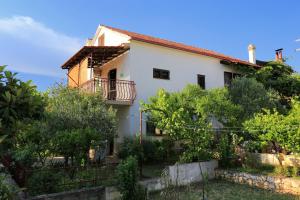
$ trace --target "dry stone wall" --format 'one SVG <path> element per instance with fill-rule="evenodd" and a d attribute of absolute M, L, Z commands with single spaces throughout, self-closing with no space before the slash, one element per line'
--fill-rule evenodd
<path fill-rule="evenodd" d="M 246 184 L 250 186 L 257 187 L 278 192 L 300 195 L 300 180 L 292 178 L 280 177 L 274 177 L 263 175 L 257 175 L 227 170 L 216 170 L 215 172 L 216 178 L 222 179 L 233 182 L 242 184 Z"/>

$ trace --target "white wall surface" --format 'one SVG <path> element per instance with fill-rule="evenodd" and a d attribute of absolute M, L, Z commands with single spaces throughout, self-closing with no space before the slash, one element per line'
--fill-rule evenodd
<path fill-rule="evenodd" d="M 96 35 L 95 36 L 93 45 L 96 46 L 98 46 L 98 39 L 103 33 L 104 35 L 104 46 L 118 46 L 124 43 L 128 43 L 130 38 L 130 37 L 124 34 L 119 33 L 105 27 L 102 27 L 100 26 L 97 31 Z"/>
<path fill-rule="evenodd" d="M 221 87 L 224 87 L 224 71 L 233 72 L 234 69 L 226 65 L 221 64 L 219 59 L 169 48 L 136 41 L 131 41 L 130 46 L 130 79 L 136 82 L 137 98 L 131 108 L 131 115 L 139 116 L 139 102 L 142 100 L 147 101 L 149 97 L 155 95 L 158 89 L 163 88 L 169 91 L 180 91 L 188 84 L 197 84 L 197 74 L 205 75 L 205 81 L 206 89 Z M 165 69 L 170 71 L 170 80 L 157 79 L 153 78 L 153 68 Z M 131 122 L 131 132 L 134 133 L 138 132 L 139 128 L 139 120 L 135 120 Z M 145 134 L 145 123 L 144 126 L 144 132 Z"/>

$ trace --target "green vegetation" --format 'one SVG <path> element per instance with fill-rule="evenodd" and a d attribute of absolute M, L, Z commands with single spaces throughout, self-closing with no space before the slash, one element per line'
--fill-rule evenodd
<path fill-rule="evenodd" d="M 254 188 L 244 185 L 236 184 L 228 182 L 220 181 L 210 181 L 206 187 L 207 193 L 206 199 L 213 200 L 272 200 L 299 200 L 300 198 L 299 196 L 290 195 L 286 194 L 281 194 L 262 189 Z M 158 200 L 178 200 L 176 199 L 195 200 L 202 199 L 202 190 L 201 185 L 193 185 L 193 186 L 181 188 L 177 188 L 178 192 L 176 197 L 171 195 L 168 199 L 161 197 L 161 193 L 157 193 L 151 194 L 150 198 Z"/>
<path fill-rule="evenodd" d="M 238 107 L 232 104 L 229 99 L 229 96 L 226 89 L 202 90 L 199 86 L 189 85 L 180 92 L 170 93 L 162 89 L 158 91 L 157 95 L 150 98 L 148 104 L 142 102 L 143 110 L 147 111 L 150 115 L 149 119 L 153 121 L 157 127 L 165 131 L 169 135 L 171 140 L 177 141 L 181 141 L 184 151 L 181 157 L 181 161 L 186 162 L 190 162 L 200 160 L 206 160 L 211 158 L 212 154 L 210 148 L 212 144 L 214 136 L 211 130 L 211 124 L 207 122 L 215 118 L 227 124 L 234 124 L 237 119 L 233 115 L 239 111 Z M 224 115 L 228 117 L 225 120 Z"/>
<path fill-rule="evenodd" d="M 138 163 L 135 157 L 130 156 L 120 163 L 117 169 L 118 188 L 121 194 L 121 199 L 124 200 L 142 200 L 146 199 L 146 192 L 141 185 L 138 184 Z"/>
<path fill-rule="evenodd" d="M 266 109 L 264 113 L 258 113 L 251 119 L 245 122 L 244 123 L 244 128 L 250 133 L 254 140 L 259 141 L 262 148 L 266 146 L 271 143 L 276 151 L 278 153 L 283 151 L 288 152 L 290 151 L 296 153 L 300 153 L 300 118 L 299 120 L 300 112 L 300 102 L 296 100 L 292 100 L 292 108 L 287 115 L 279 114 L 275 109 L 274 113 Z"/>
<path fill-rule="evenodd" d="M 8 200 L 14 200 L 16 197 L 16 189 L 9 185 L 4 181 L 5 177 L 5 175 L 1 174 L 0 175 L 0 195 L 1 199 Z"/>
<path fill-rule="evenodd" d="M 264 85 L 256 80 L 257 79 L 251 78 L 242 77 L 234 79 L 229 90 L 230 97 L 233 103 L 239 105 L 243 111 L 240 112 L 239 121 L 241 122 L 252 117 L 256 113 L 260 111 L 265 108 L 271 109 L 276 108 L 279 104 L 279 95 L 273 90 L 269 89 L 269 90 L 265 89 Z"/>
<path fill-rule="evenodd" d="M 143 166 L 144 175 L 151 177 L 159 176 L 165 164 L 177 162 L 190 162 L 208 160 L 214 158 L 219 160 L 221 168 L 233 167 L 237 170 L 250 172 L 293 177 L 299 177 L 299 168 L 273 167 L 257 165 L 248 152 L 300 153 L 300 103 L 299 99 L 300 91 L 300 75 L 294 73 L 291 67 L 281 62 L 271 62 L 258 71 L 252 70 L 243 71 L 245 76 L 234 79 L 230 87 L 219 89 L 202 90 L 198 85 L 188 85 L 181 91 L 171 93 L 162 89 L 146 103 L 141 103 L 142 111 L 147 113 L 148 121 L 164 132 L 166 137 L 160 141 L 156 140 L 144 139 L 141 144 L 137 138 L 131 139 L 125 139 L 120 147 L 119 156 L 123 160 L 117 168 L 116 178 L 114 167 L 93 166 L 89 157 L 89 149 L 103 149 L 114 138 L 116 131 L 116 122 L 115 111 L 106 105 L 100 93 L 90 94 L 84 93 L 78 89 L 74 89 L 59 85 L 50 89 L 47 93 L 41 93 L 29 82 L 24 82 L 16 78 L 16 74 L 6 70 L 4 66 L 0 66 L 0 158 L 12 175 L 18 178 L 17 182 L 21 187 L 26 186 L 31 195 L 61 191 L 77 188 L 99 185 L 118 185 L 124 200 L 131 199 L 145 199 L 145 191 L 138 183 L 139 178 L 138 166 Z M 207 199 L 294 199 L 294 197 L 222 182 L 213 182 L 208 185 Z M 181 193 L 183 199 L 190 199 L 199 198 L 201 194 L 198 186 L 189 187 L 190 193 Z M 7 188 L 0 178 L 0 195 L 11 195 L 11 188 Z M 64 156 L 64 163 L 49 163 L 49 157 Z M 175 150 L 174 144 L 179 148 Z"/>

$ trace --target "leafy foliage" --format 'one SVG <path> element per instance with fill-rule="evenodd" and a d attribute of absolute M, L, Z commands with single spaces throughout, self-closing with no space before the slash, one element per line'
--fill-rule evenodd
<path fill-rule="evenodd" d="M 44 165 L 47 157 L 53 153 L 53 147 L 52 143 L 53 135 L 48 126 L 45 120 L 27 120 L 20 122 L 16 123 L 16 138 L 17 144 L 12 151 L 13 155 L 13 158 L 24 166 L 31 167 L 34 163 Z"/>
<path fill-rule="evenodd" d="M 135 157 L 131 156 L 128 157 L 128 158 L 120 163 L 117 169 L 118 185 L 118 187 L 122 196 L 121 200 L 141 200 L 145 199 L 146 195 L 145 196 L 145 191 L 138 183 L 138 163 Z"/>
<path fill-rule="evenodd" d="M 115 134 L 116 130 L 115 111 L 111 108 L 107 108 L 102 99 L 101 94 L 86 94 L 77 89 L 68 88 L 60 85 L 58 87 L 54 88 L 50 91 L 49 103 L 47 109 L 47 122 L 49 127 L 49 131 L 52 132 L 53 137 L 54 151 L 59 154 L 65 156 L 65 158 L 71 157 L 72 161 L 77 161 L 79 164 L 82 160 L 86 161 L 89 148 L 93 146 L 101 146 L 105 145 L 105 141 L 112 140 Z"/>
<path fill-rule="evenodd" d="M 300 102 L 296 100 L 292 100 L 292 108 L 290 112 L 285 116 L 280 114 L 276 111 L 272 112 L 268 110 L 265 110 L 264 113 L 260 113 L 256 114 L 254 118 L 249 120 L 244 123 L 244 127 L 246 131 L 247 131 L 253 136 L 254 140 L 260 141 L 261 146 L 267 146 L 270 142 L 273 146 L 276 152 L 281 152 L 280 147 L 287 151 L 291 151 L 295 153 L 300 153 L 300 122 L 299 118 L 300 114 Z"/>
<path fill-rule="evenodd" d="M 29 179 L 27 187 L 31 189 L 30 192 L 32 196 L 40 194 L 46 194 L 58 192 L 60 188 L 59 187 L 62 175 L 59 173 L 53 173 L 53 171 L 50 171 L 46 169 L 41 168 L 40 170 L 35 172 Z"/>
<path fill-rule="evenodd" d="M 2 146 L 6 149 L 8 148 L 12 148 L 12 145 L 15 144 L 15 125 L 17 121 L 21 121 L 27 119 L 37 119 L 42 118 L 45 104 L 44 96 L 37 92 L 36 87 L 32 85 L 30 81 L 24 82 L 16 78 L 16 74 L 9 71 L 5 70 L 5 66 L 0 66 L 0 119 L 2 127 L 0 125 L 0 136 L 3 137 L 3 134 L 6 133 L 7 137 Z"/>
<path fill-rule="evenodd" d="M 239 117 L 240 121 L 251 118 L 255 113 L 260 112 L 263 108 L 267 108 L 272 109 L 278 106 L 278 100 L 277 96 L 275 92 L 271 90 L 266 90 L 263 84 L 258 82 L 253 78 L 249 78 L 243 77 L 234 79 L 229 90 L 229 92 L 232 102 L 240 106 L 242 110 Z"/>
<path fill-rule="evenodd" d="M 120 146 L 119 152 L 118 153 L 118 157 L 122 159 L 125 159 L 130 156 L 135 156 L 138 160 L 140 162 L 152 163 L 163 162 L 170 162 L 174 155 L 173 146 L 174 148 L 174 142 L 170 139 L 165 138 L 160 141 L 159 140 L 155 140 L 147 139 L 143 140 L 142 144 L 141 146 L 140 142 L 138 138 L 125 138 L 123 142 Z"/>
<path fill-rule="evenodd" d="M 14 188 L 6 182 L 5 181 L 5 175 L 1 174 L 0 175 L 0 195 L 1 199 L 8 200 L 14 200 L 16 197 L 16 188 Z"/>
<path fill-rule="evenodd" d="M 259 70 L 257 72 L 254 76 L 257 80 L 263 84 L 267 89 L 273 89 L 277 91 L 278 91 L 282 98 L 283 103 L 287 103 L 285 102 L 289 100 L 294 96 L 300 94 L 300 81 L 299 74 L 294 73 L 292 67 L 288 65 L 283 62 L 279 62 L 275 61 L 276 62 L 270 62 L 265 66 Z"/>
<path fill-rule="evenodd" d="M 226 89 L 202 90 L 198 85 L 189 85 L 180 92 L 169 93 L 162 89 L 158 91 L 157 95 L 150 98 L 148 104 L 142 102 L 143 109 L 150 114 L 150 119 L 154 121 L 156 126 L 161 129 L 166 131 L 167 134 L 174 140 L 179 140 L 183 142 L 185 150 L 181 158 L 184 161 L 188 161 L 205 160 L 211 158 L 211 153 L 210 149 L 214 136 L 211 130 L 211 120 L 216 119 L 225 124 L 236 124 L 236 115 L 240 111 L 239 107 L 231 103 L 228 93 Z"/>

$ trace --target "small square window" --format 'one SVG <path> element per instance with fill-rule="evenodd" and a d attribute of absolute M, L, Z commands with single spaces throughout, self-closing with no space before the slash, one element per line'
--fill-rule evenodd
<path fill-rule="evenodd" d="M 153 78 L 162 79 L 169 80 L 170 78 L 170 71 L 168 70 L 153 68 Z"/>
<path fill-rule="evenodd" d="M 161 136 L 163 135 L 163 131 L 157 128 L 156 127 L 154 123 L 150 121 L 147 121 L 146 124 L 146 135 L 149 136 Z"/>

